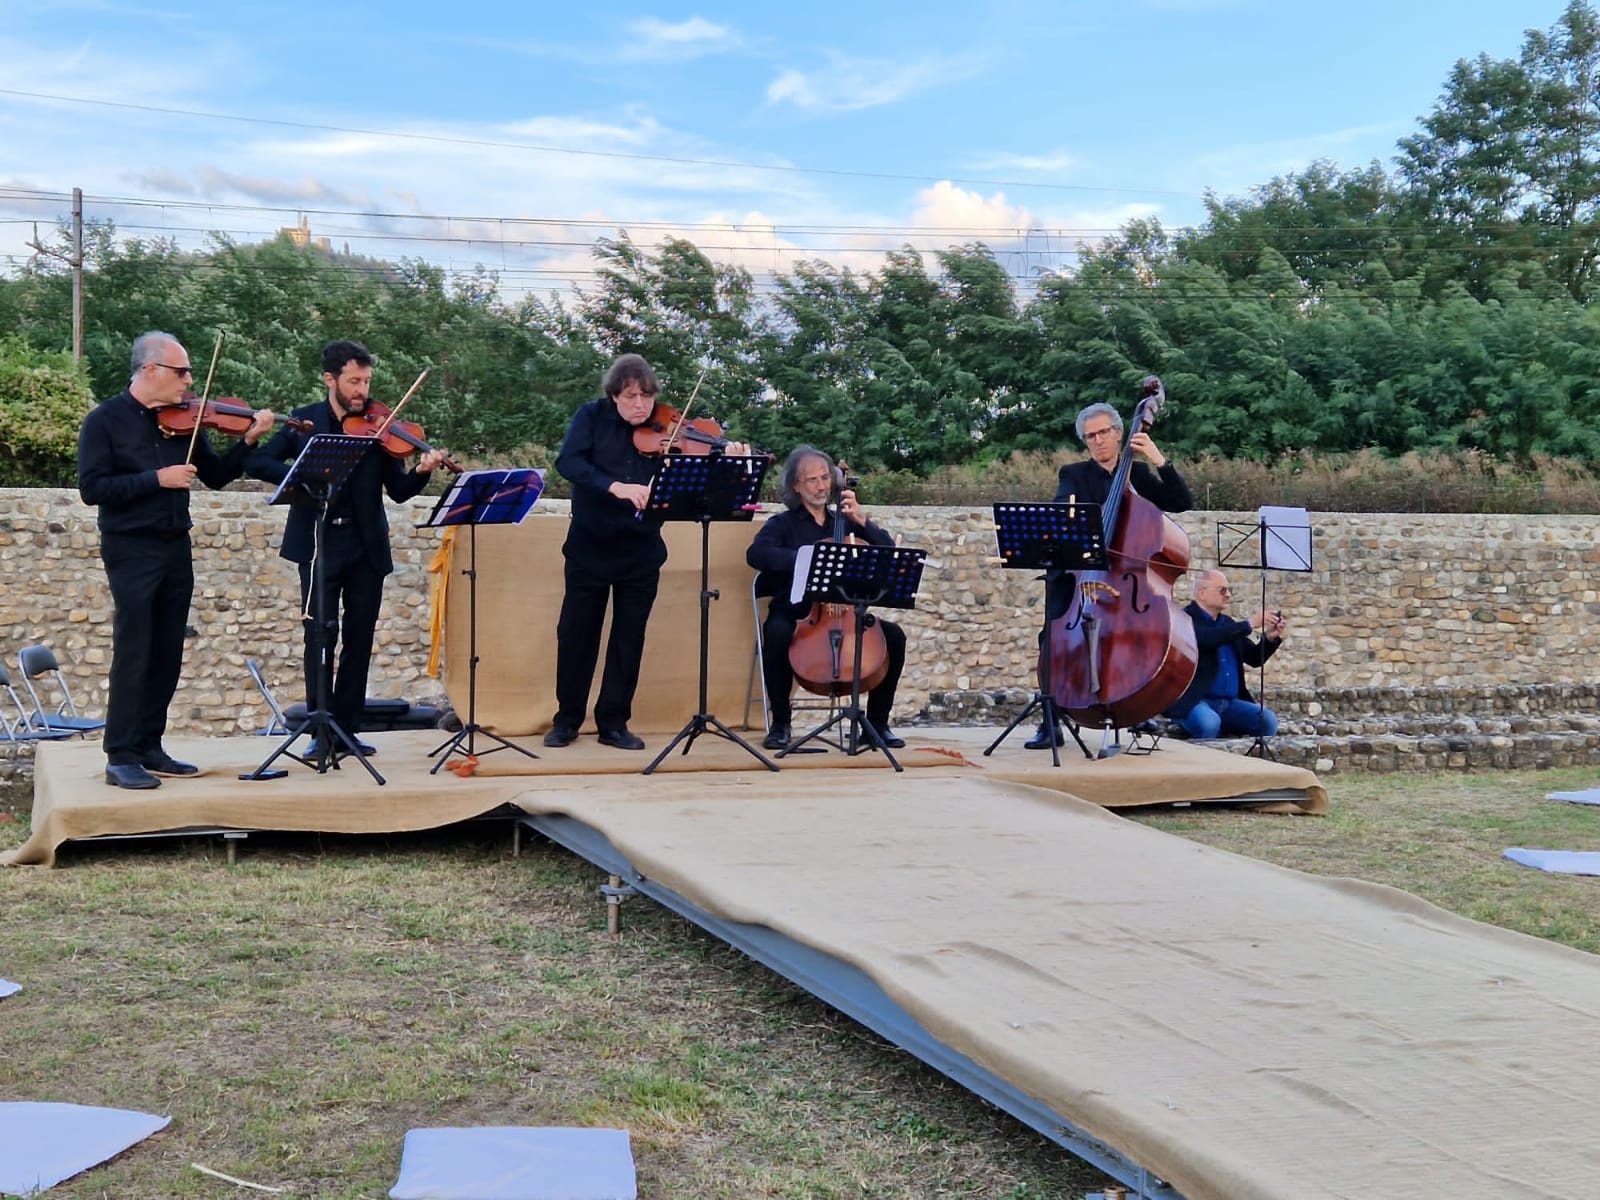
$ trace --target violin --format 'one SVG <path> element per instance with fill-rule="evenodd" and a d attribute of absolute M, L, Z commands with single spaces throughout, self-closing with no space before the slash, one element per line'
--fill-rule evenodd
<path fill-rule="evenodd" d="M 423 440 L 423 427 L 417 423 L 390 418 L 391 410 L 382 402 L 369 399 L 362 414 L 347 414 L 341 423 L 342 432 L 349 436 L 378 437 L 381 448 L 396 458 L 406 458 L 414 452 L 431 453 L 436 449 Z M 440 464 L 454 474 L 462 474 L 463 468 L 445 455 Z"/>
<path fill-rule="evenodd" d="M 235 397 L 222 397 L 207 401 L 192 393 L 186 393 L 178 403 L 156 408 L 157 426 L 164 437 L 193 436 L 198 419 L 200 428 L 212 430 L 228 436 L 239 437 L 247 433 L 257 413 L 245 402 Z M 275 413 L 274 424 L 285 424 L 304 431 L 313 429 L 311 421 Z"/>
<path fill-rule="evenodd" d="M 658 401 L 645 421 L 634 427 L 633 439 L 636 450 L 647 457 L 668 453 L 683 453 L 695 455 L 707 455 L 723 451 L 731 440 L 724 436 L 724 426 L 714 418 L 704 417 L 685 419 L 686 410 L 678 409 Z"/>
<path fill-rule="evenodd" d="M 810 693 L 826 696 L 840 696 L 852 694 L 858 674 L 860 692 L 869 692 L 885 679 L 889 667 L 886 637 L 876 618 L 869 614 L 859 621 L 860 645 L 859 660 L 856 653 L 858 618 L 854 605 L 818 601 L 807 616 L 797 623 L 789 649 L 790 666 L 798 684 Z M 856 536 L 846 533 L 846 521 L 841 507 L 843 490 L 854 490 L 860 481 L 848 473 L 848 465 L 840 460 L 834 476 L 840 492 L 835 498 L 834 525 L 831 541 L 843 544 Z"/>

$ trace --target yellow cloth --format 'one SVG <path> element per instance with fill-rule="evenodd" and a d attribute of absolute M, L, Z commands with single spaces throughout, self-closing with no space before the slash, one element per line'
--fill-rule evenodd
<path fill-rule="evenodd" d="M 429 652 L 427 674 L 431 677 L 439 677 L 442 663 L 444 632 L 448 598 L 448 583 L 451 573 L 454 545 L 459 526 L 446 526 L 438 546 L 426 569 L 430 576 Z"/>

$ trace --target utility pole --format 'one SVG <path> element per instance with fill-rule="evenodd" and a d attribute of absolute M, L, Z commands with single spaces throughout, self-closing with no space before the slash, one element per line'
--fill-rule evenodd
<path fill-rule="evenodd" d="M 83 236 L 84 230 L 82 190 L 76 186 L 73 190 L 72 225 L 72 251 L 70 255 L 42 245 L 35 223 L 33 240 L 29 244 L 37 253 L 61 260 L 72 268 L 72 353 L 75 361 L 81 361 L 83 350 Z"/>

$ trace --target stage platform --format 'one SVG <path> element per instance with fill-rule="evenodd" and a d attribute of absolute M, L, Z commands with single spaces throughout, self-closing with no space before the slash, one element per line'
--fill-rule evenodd
<path fill-rule="evenodd" d="M 534 759 L 505 749 L 481 756 L 472 777 L 429 769 L 439 760 L 428 756 L 447 736 L 437 730 L 363 734 L 380 751 L 371 761 L 387 781 L 380 786 L 355 762 L 321 775 L 283 757 L 273 765 L 288 769 L 287 779 L 243 782 L 237 776 L 258 766 L 278 743 L 276 738 L 168 739 L 171 752 L 202 767 L 202 774 L 148 791 L 126 791 L 103 784 L 104 757 L 97 742 L 43 743 L 36 756 L 32 835 L 23 846 L 0 858 L 11 865 L 49 865 L 64 842 L 121 836 L 278 830 L 356 834 L 418 831 L 445 826 L 514 805 L 530 811 L 559 810 L 561 797 L 615 789 L 625 795 L 647 795 L 665 776 L 737 774 L 743 786 L 774 800 L 817 791 L 816 771 L 848 772 L 847 792 L 878 787 L 896 775 L 881 754 L 798 754 L 779 760 L 780 772 L 770 772 L 745 750 L 716 735 L 701 735 L 687 755 L 676 749 L 649 778 L 639 773 L 672 734 L 646 734 L 651 748 L 641 753 L 604 748 L 589 734 L 564 749 L 546 749 L 537 738 L 514 739 L 540 756 Z M 1162 742 L 1156 752 L 1089 761 L 1069 742 L 1055 768 L 1047 752 L 1024 750 L 1020 731 L 988 758 L 982 754 L 998 731 L 971 727 L 905 728 L 908 746 L 895 754 L 908 775 L 920 779 L 933 772 L 968 778 L 1033 784 L 1107 807 L 1172 802 L 1250 802 L 1285 811 L 1325 813 L 1327 793 L 1309 771 L 1178 742 Z"/>
<path fill-rule="evenodd" d="M 1301 874 L 1206 847 L 1120 818 L 1108 807 L 1161 801 L 1203 803 L 1238 797 L 1320 811 L 1327 797 L 1307 772 L 1177 743 L 1154 754 L 1091 762 L 1008 747 L 983 760 L 991 730 L 911 730 L 903 774 L 872 757 L 807 756 L 774 775 L 733 745 L 705 738 L 650 778 L 636 773 L 650 756 L 602 749 L 589 740 L 531 761 L 501 751 L 472 779 L 425 773 L 438 734 L 376 734 L 388 786 L 378 787 L 358 768 L 255 785 L 233 777 L 261 760 L 271 743 L 249 738 L 172 745 L 210 772 L 139 795 L 103 786 L 97 745 L 41 746 L 34 836 L 15 860 L 47 863 L 63 839 L 199 827 L 369 832 L 424 829 L 513 806 L 537 829 L 784 973 L 1148 1196 L 1194 1200 L 1426 1200 L 1589 1195 L 1600 1165 L 1586 1133 L 1600 1117 L 1590 1080 L 1600 1073 L 1600 958 L 1462 919 L 1391 888 Z"/>

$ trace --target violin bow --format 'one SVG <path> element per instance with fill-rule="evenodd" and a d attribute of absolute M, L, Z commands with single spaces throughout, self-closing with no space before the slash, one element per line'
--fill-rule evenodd
<path fill-rule="evenodd" d="M 389 426 L 398 416 L 400 411 L 404 406 L 417 392 L 431 371 L 431 367 L 424 369 L 399 402 L 389 413 L 377 430 L 374 436 L 381 439 Z"/>
<path fill-rule="evenodd" d="M 196 445 L 205 414 L 209 395 L 224 338 L 224 331 L 219 329 L 216 339 L 213 353 L 204 386 L 187 456 L 184 465 L 191 465 Z"/>
<path fill-rule="evenodd" d="M 663 448 L 669 448 L 674 445 L 686 422 L 689 411 L 698 393 L 706 375 L 706 371 L 702 370 L 688 400 L 680 411 L 678 420 L 669 429 L 663 441 Z"/>

